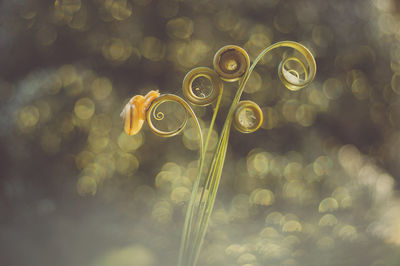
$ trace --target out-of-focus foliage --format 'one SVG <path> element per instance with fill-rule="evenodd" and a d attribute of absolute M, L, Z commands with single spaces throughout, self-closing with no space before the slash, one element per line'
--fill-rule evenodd
<path fill-rule="evenodd" d="M 38 1 L 19 0 L 0 2 L 0 146 L 1 167 L 0 190 L 0 261 L 2 265 L 176 265 L 181 231 L 185 212 L 197 166 L 198 135 L 190 124 L 181 135 L 166 140 L 155 136 L 147 129 L 132 137 L 124 134 L 119 114 L 130 97 L 157 88 L 162 93 L 181 93 L 181 84 L 186 73 L 196 66 L 211 66 L 214 53 L 223 45 L 236 44 L 246 49 L 252 60 L 264 47 L 281 40 L 298 41 L 307 46 L 316 57 L 318 68 L 316 80 L 309 86 L 297 92 L 290 92 L 282 86 L 275 72 L 283 54 L 276 53 L 264 58 L 253 74 L 245 91 L 245 97 L 258 103 L 265 114 L 262 129 L 250 135 L 232 132 L 220 188 L 199 265 L 397 265 L 400 260 L 400 212 L 398 191 L 400 178 L 400 5 L 394 0 L 325 1 L 311 0 L 220 0 L 216 1 L 204 0 L 60 0 Z M 230 105 L 235 87 L 227 84 L 222 101 L 222 110 Z M 210 108 L 194 108 L 206 129 L 211 115 Z M 172 123 L 181 118 L 175 106 L 163 111 Z M 212 133 L 209 150 L 215 148 L 219 130 Z M 215 128 L 220 129 L 226 113 L 222 111 Z"/>

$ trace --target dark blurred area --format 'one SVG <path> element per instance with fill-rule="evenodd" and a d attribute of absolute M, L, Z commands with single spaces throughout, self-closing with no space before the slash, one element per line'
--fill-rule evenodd
<path fill-rule="evenodd" d="M 212 67 L 213 56 L 220 47 L 230 44 L 241 45 L 253 59 L 268 45 L 285 39 L 300 42 L 311 50 L 317 61 L 317 77 L 311 85 L 299 91 L 289 91 L 280 83 L 277 73 L 278 64 L 289 50 L 282 49 L 265 56 L 252 74 L 243 98 L 257 102 L 263 110 L 265 120 L 260 130 L 251 134 L 241 134 L 233 129 L 221 183 L 199 265 L 287 266 L 338 265 L 400 265 L 400 207 L 399 202 L 400 158 L 400 4 L 394 0 L 321 1 L 317 0 L 55 0 L 49 1 L 13 0 L 0 3 L 0 265 L 121 266 L 143 266 L 176 265 L 185 211 L 195 176 L 198 156 L 198 136 L 190 122 L 182 134 L 166 139 L 156 136 L 145 126 L 139 134 L 131 137 L 124 133 L 119 113 L 130 97 L 153 89 L 182 96 L 182 80 L 187 72 L 198 66 Z M 237 85 L 226 83 L 221 110 L 210 143 L 214 148 Z M 212 107 L 194 107 L 204 128 L 208 127 L 212 113 Z"/>

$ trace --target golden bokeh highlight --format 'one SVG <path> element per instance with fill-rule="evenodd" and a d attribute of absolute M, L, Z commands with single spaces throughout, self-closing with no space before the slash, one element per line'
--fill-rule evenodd
<path fill-rule="evenodd" d="M 393 0 L 377 0 L 343 3 L 322 1 L 298 2 L 292 7 L 279 0 L 242 1 L 241 5 L 217 1 L 194 1 L 190 4 L 179 0 L 152 1 L 148 0 L 52 0 L 50 4 L 40 3 L 18 6 L 12 19 L 7 19 L 7 6 L 4 11 L 5 41 L 13 44 L 11 55 L 4 54 L 5 70 L 13 74 L 0 78 L 0 96 L 4 113 L 0 133 L 6 146 L 5 166 L 17 164 L 22 167 L 5 179 L 4 196 L 7 201 L 33 199 L 31 211 L 41 215 L 68 210 L 60 199 L 69 200 L 68 193 L 74 190 L 79 202 L 88 201 L 96 207 L 101 202 L 101 215 L 91 212 L 83 212 L 79 204 L 74 207 L 84 216 L 76 231 L 84 232 L 88 222 L 102 220 L 107 230 L 97 227 L 99 235 L 116 230 L 124 237 L 109 238 L 111 245 L 105 248 L 100 242 L 85 251 L 76 251 L 76 264 L 151 266 L 176 263 L 180 233 L 198 168 L 199 137 L 190 120 L 183 133 L 167 140 L 152 135 L 146 124 L 136 136 L 128 136 L 122 130 L 119 115 L 122 104 L 136 94 L 146 94 L 147 90 L 160 88 L 160 93 L 180 93 L 182 78 L 192 68 L 211 65 L 213 54 L 224 45 L 237 43 L 247 51 L 252 61 L 267 46 L 282 39 L 297 40 L 306 46 L 316 58 L 319 72 L 314 82 L 298 92 L 287 91 L 277 78 L 277 67 L 282 59 L 292 55 L 291 51 L 279 48 L 260 60 L 244 89 L 243 98 L 259 103 L 263 114 L 262 130 L 248 136 L 230 135 L 227 158 L 199 265 L 234 265 L 251 266 L 270 265 L 345 264 L 389 265 L 397 262 L 395 251 L 400 242 L 400 210 L 398 206 L 397 164 L 400 145 L 400 44 L 398 5 Z M 238 84 L 232 83 L 226 85 L 217 119 L 206 154 L 207 166 L 218 142 L 219 133 Z M 208 107 L 193 107 L 206 137 L 214 104 Z M 180 110 L 172 108 L 159 123 L 169 129 L 180 123 L 183 116 Z M 49 199 L 38 199 L 25 188 L 26 177 L 29 185 L 40 185 L 40 190 L 54 188 Z M 197 78 L 198 96 L 209 94 L 207 79 Z M 196 197 L 209 196 L 209 190 L 201 187 Z M 39 177 L 29 166 L 45 167 Z M 362 252 L 378 247 L 380 252 Z M 136 240 L 133 244 L 120 243 L 131 239 Z M 285 66 L 298 68 L 294 61 Z M 81 261 L 83 257 L 94 258 L 93 261 Z M 82 234 L 81 239 L 84 244 L 88 234 Z M 23 35 L 32 37 L 19 39 Z"/>
<path fill-rule="evenodd" d="M 82 169 L 86 167 L 89 163 L 92 163 L 95 157 L 93 153 L 90 151 L 84 150 L 75 156 L 75 163 L 78 169 Z"/>
<path fill-rule="evenodd" d="M 76 116 L 80 119 L 86 120 L 92 117 L 95 111 L 95 105 L 93 101 L 89 98 L 85 97 L 76 101 L 74 108 L 74 112 Z"/>
<path fill-rule="evenodd" d="M 340 208 L 344 209 L 352 207 L 352 198 L 349 191 L 344 187 L 337 187 L 332 193 L 332 197 L 334 197 L 337 201 L 339 204 Z"/>
<path fill-rule="evenodd" d="M 66 89 L 69 87 L 79 80 L 79 75 L 78 77 L 77 69 L 72 65 L 62 65 L 58 70 L 58 74 L 62 82 L 62 86 L 67 90 L 67 94 L 71 95 L 69 96 L 74 96 L 78 94 L 76 93 L 75 95 L 73 92 L 69 92 L 69 89 Z"/>
<path fill-rule="evenodd" d="M 104 43 L 104 44 L 102 48 L 102 52 L 104 57 L 108 60 L 112 62 L 119 63 L 121 63 L 127 60 L 131 55 L 134 49 L 131 45 L 129 41 L 122 39 L 117 38 L 113 38 Z"/>
<path fill-rule="evenodd" d="M 96 153 L 102 152 L 103 150 L 107 148 L 108 145 L 110 140 L 109 140 L 108 136 L 99 135 L 94 133 L 90 133 L 88 137 L 88 144 L 92 151 Z"/>
<path fill-rule="evenodd" d="M 238 259 L 237 258 L 237 263 L 240 265 L 253 265 L 249 263 L 256 263 L 257 261 L 257 260 L 256 256 L 251 253 L 245 253 L 241 255 L 240 255 Z"/>
<path fill-rule="evenodd" d="M 280 121 L 279 116 L 278 110 L 274 109 L 276 108 L 268 107 L 264 107 L 266 108 L 262 108 L 263 116 L 264 116 L 263 123 L 261 127 L 265 129 L 272 129 L 278 126 Z"/>
<path fill-rule="evenodd" d="M 344 86 L 340 79 L 332 78 L 328 78 L 323 84 L 323 91 L 326 97 L 331 100 L 335 100 L 339 99 L 342 94 L 344 90 Z"/>
<path fill-rule="evenodd" d="M 316 110 L 315 109 L 312 105 L 306 104 L 301 104 L 297 109 L 295 114 L 297 122 L 301 125 L 305 127 L 309 127 L 310 126 L 314 123 L 316 114 Z"/>
<path fill-rule="evenodd" d="M 276 229 L 270 226 L 267 226 L 259 233 L 260 237 L 264 238 L 273 239 L 279 239 L 281 236 Z"/>
<path fill-rule="evenodd" d="M 203 58 L 209 54 L 210 50 L 209 44 L 208 46 L 206 42 L 205 42 L 201 40 L 191 40 L 190 42 L 184 43 L 177 48 L 176 53 L 176 59 L 179 65 L 189 68 L 189 67 L 193 67 L 199 63 L 202 58 Z"/>
<path fill-rule="evenodd" d="M 302 230 L 302 226 L 300 222 L 293 220 L 289 220 L 291 221 L 287 221 L 282 227 L 282 232 L 301 232 Z"/>
<path fill-rule="evenodd" d="M 172 206 L 168 201 L 162 200 L 154 204 L 152 212 L 152 219 L 158 223 L 161 224 L 167 224 L 171 222 L 172 216 L 173 207 Z"/>
<path fill-rule="evenodd" d="M 285 101 L 283 104 L 282 109 L 282 113 L 285 119 L 290 122 L 296 122 L 297 118 L 296 117 L 296 112 L 300 105 L 299 101 L 298 101 L 294 99 L 290 99 L 292 100 Z"/>
<path fill-rule="evenodd" d="M 140 132 L 137 134 L 133 136 L 130 136 L 128 135 L 124 132 L 123 132 L 119 135 L 118 140 L 118 145 L 121 150 L 125 152 L 131 152 L 136 150 L 141 146 L 142 146 L 144 142 L 144 138 L 142 133 Z"/>
<path fill-rule="evenodd" d="M 77 188 L 79 195 L 85 196 L 88 195 L 95 195 L 97 191 L 97 184 L 94 178 L 93 178 L 89 176 L 83 176 L 81 177 L 80 177 L 77 184 Z"/>
<path fill-rule="evenodd" d="M 260 150 L 253 150 L 248 154 L 247 161 L 247 169 L 248 173 L 252 176 L 256 176 L 262 178 L 264 178 L 267 173 L 269 172 L 269 161 L 272 159 L 272 155 L 264 151 Z"/>
<path fill-rule="evenodd" d="M 333 215 L 331 214 L 327 214 L 320 218 L 318 225 L 322 227 L 330 227 L 335 226 L 338 222 L 337 218 Z"/>
<path fill-rule="evenodd" d="M 283 187 L 283 192 L 282 196 L 287 199 L 293 203 L 302 203 L 309 196 L 310 196 L 306 190 L 306 188 L 304 182 L 299 180 L 291 180 L 287 182 L 286 182 Z"/>
<path fill-rule="evenodd" d="M 266 216 L 265 223 L 268 225 L 279 225 L 281 220 L 282 220 L 283 216 L 280 212 L 275 211 L 270 213 Z"/>
<path fill-rule="evenodd" d="M 114 19 L 122 21 L 123 20 L 127 19 L 131 16 L 132 12 L 132 7 L 129 1 L 125 0 L 110 0 L 107 2 L 112 2 L 110 7 L 111 14 Z"/>
<path fill-rule="evenodd" d="M 172 202 L 179 205 L 179 204 L 183 204 L 185 202 L 189 201 L 191 194 L 191 192 L 187 187 L 181 186 L 177 187 L 175 187 L 172 191 L 170 195 L 170 198 Z"/>
<path fill-rule="evenodd" d="M 362 164 L 363 161 L 359 151 L 354 145 L 345 145 L 340 148 L 338 154 L 338 159 L 341 165 L 349 174 L 353 174 L 358 173 L 359 169 L 361 168 Z"/>
<path fill-rule="evenodd" d="M 227 9 L 222 10 L 217 13 L 216 12 L 215 19 L 216 23 L 219 30 L 224 31 L 228 31 L 232 29 L 236 22 L 235 15 L 231 9 L 227 8 Z"/>
<path fill-rule="evenodd" d="M 83 32 L 83 31 L 87 31 L 89 28 L 88 17 L 88 13 L 87 6 L 83 5 L 78 12 L 74 13 L 74 15 L 71 20 L 68 21 L 68 26 L 72 29 Z"/>
<path fill-rule="evenodd" d="M 179 176 L 173 174 L 173 173 L 166 171 L 162 171 L 157 174 L 155 182 L 155 186 L 159 188 L 167 190 L 171 189 L 172 185 L 177 178 L 179 178 Z"/>
<path fill-rule="evenodd" d="M 327 111 L 329 106 L 329 99 L 324 95 L 323 91 L 321 91 L 320 87 L 317 87 L 314 83 L 316 83 L 317 82 L 313 82 L 313 84 L 310 85 L 310 88 L 308 92 L 308 98 L 310 103 L 314 105 L 321 111 Z"/>
<path fill-rule="evenodd" d="M 137 158 L 133 155 L 129 153 L 123 152 L 119 152 L 115 154 L 115 165 L 116 171 L 120 174 L 124 176 L 131 176 L 136 172 L 139 167 L 139 162 Z"/>
<path fill-rule="evenodd" d="M 194 29 L 194 24 L 192 20 L 190 18 L 186 17 L 178 17 L 180 18 L 175 18 L 168 21 L 166 25 L 166 30 L 170 37 L 180 39 L 186 39 L 190 38 L 193 33 Z"/>
<path fill-rule="evenodd" d="M 143 38 L 143 41 L 141 51 L 142 55 L 147 59 L 151 61 L 159 61 L 163 59 L 166 53 L 166 47 L 164 43 L 159 39 L 155 37 L 150 36 Z"/>
<path fill-rule="evenodd" d="M 363 72 L 359 70 L 354 69 L 347 72 L 346 82 L 351 86 L 351 90 L 356 99 L 361 100 L 366 100 L 369 96 L 369 95 L 371 88 L 367 78 Z"/>
<path fill-rule="evenodd" d="M 283 174 L 287 180 L 291 181 L 289 180 L 301 179 L 302 175 L 302 170 L 303 168 L 301 164 L 297 162 L 291 162 L 287 164 L 284 170 Z"/>
<path fill-rule="evenodd" d="M 184 130 L 183 132 L 183 136 L 182 140 L 185 147 L 191 150 L 197 150 L 200 148 L 199 143 L 199 138 L 200 140 L 199 134 L 196 128 L 191 126 L 187 126 Z"/>
<path fill-rule="evenodd" d="M 240 245 L 236 244 L 231 244 L 233 245 L 229 245 L 225 250 L 226 255 L 233 257 L 238 257 L 242 251 L 242 247 Z"/>
<path fill-rule="evenodd" d="M 264 206 L 268 206 L 273 204 L 275 200 L 275 198 L 274 194 L 271 190 L 265 189 L 257 189 L 253 191 L 250 196 L 250 201 L 252 204 Z"/>
<path fill-rule="evenodd" d="M 339 207 L 338 203 L 336 199 L 331 197 L 330 197 L 323 199 L 320 203 L 318 209 L 319 212 L 322 213 L 327 212 L 331 212 L 336 211 Z"/>
<path fill-rule="evenodd" d="M 107 78 L 105 77 L 102 77 L 94 79 L 91 85 L 91 88 L 94 99 L 99 100 L 105 100 L 111 93 L 113 88 L 112 85 L 111 81 Z"/>
<path fill-rule="evenodd" d="M 190 188 L 192 181 L 186 177 L 182 175 L 181 169 L 177 164 L 170 162 L 166 162 L 163 166 L 161 170 L 157 175 L 155 181 L 155 185 L 156 187 L 165 191 L 170 191 L 171 195 L 170 195 L 172 200 L 172 189 L 180 187 L 177 191 L 175 191 L 174 199 L 178 200 L 178 196 L 182 196 L 181 199 L 184 199 L 186 190 L 182 187 Z"/>
<path fill-rule="evenodd" d="M 329 172 L 333 166 L 333 163 L 331 159 L 327 156 L 320 156 L 314 161 L 313 166 L 314 173 L 318 176 L 328 175 L 329 173 Z"/>
<path fill-rule="evenodd" d="M 98 114 L 100 115 L 95 115 L 91 120 L 90 134 L 91 133 L 97 135 L 106 136 L 111 132 L 113 125 L 112 119 L 109 115 L 105 114 Z"/>
<path fill-rule="evenodd" d="M 142 266 L 154 266 L 156 262 L 156 257 L 150 249 L 142 245 L 138 244 L 135 244 L 127 246 L 121 247 L 107 251 L 95 262 L 96 265 L 101 266 L 129 265 Z"/>
<path fill-rule="evenodd" d="M 80 10 L 81 6 L 82 5 L 81 0 L 55 0 L 54 5 L 57 9 L 59 9 L 63 12 L 74 13 Z"/>
<path fill-rule="evenodd" d="M 33 127 L 38 123 L 40 118 L 40 114 L 39 110 L 36 106 L 28 105 L 19 111 L 17 121 L 19 128 L 23 131 L 28 130 Z"/>
<path fill-rule="evenodd" d="M 356 229 L 354 226 L 345 224 L 344 224 L 337 226 L 334 231 L 337 235 L 337 236 L 343 240 L 346 240 L 351 242 L 356 240 L 358 238 L 358 234 Z"/>

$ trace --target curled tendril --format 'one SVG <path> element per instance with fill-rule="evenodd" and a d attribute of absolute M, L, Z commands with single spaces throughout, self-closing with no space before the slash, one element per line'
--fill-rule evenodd
<path fill-rule="evenodd" d="M 300 78 L 300 74 L 295 70 L 289 69 L 291 70 L 288 70 L 289 73 L 294 75 L 297 77 L 295 78 Z"/>
<path fill-rule="evenodd" d="M 214 69 L 222 79 L 226 81 L 231 82 L 238 80 L 243 77 L 249 68 L 250 64 L 249 56 L 246 51 L 242 48 L 238 46 L 234 45 L 228 45 L 219 49 L 216 53 L 213 60 Z"/>
<path fill-rule="evenodd" d="M 158 107 L 159 106 L 157 106 L 154 111 L 153 114 L 154 120 L 155 118 L 158 122 L 159 121 L 163 120 L 165 116 L 163 112 L 157 112 L 157 113 L 155 112 Z"/>
<path fill-rule="evenodd" d="M 304 57 L 306 64 L 300 59 L 294 56 L 284 58 L 279 65 L 278 72 L 279 77 L 282 82 L 289 90 L 296 91 L 310 84 L 316 75 L 316 63 L 314 58 L 310 51 L 306 47 L 299 43 L 291 41 L 283 41 L 274 44 L 266 48 L 259 54 L 243 77 L 240 81 L 240 85 L 230 108 L 225 125 L 228 129 L 233 119 L 234 122 L 234 113 L 240 100 L 242 94 L 252 72 L 262 57 L 275 48 L 284 47 L 292 48 L 298 52 Z M 299 64 L 304 74 L 304 78 L 302 79 L 298 71 L 291 69 L 286 69 L 289 62 L 295 62 Z"/>
<path fill-rule="evenodd" d="M 298 90 L 306 86 L 314 79 L 316 72 L 316 66 L 315 59 L 307 48 L 297 42 L 285 41 L 270 45 L 260 53 L 251 65 L 246 51 L 237 46 L 225 46 L 218 51 L 214 58 L 214 71 L 208 68 L 196 68 L 189 72 L 184 79 L 183 86 L 184 94 L 190 103 L 207 106 L 217 99 L 207 138 L 204 146 L 200 126 L 195 114 L 187 102 L 175 95 L 163 95 L 154 100 L 147 113 L 147 119 L 150 129 L 156 134 L 164 137 L 168 137 L 180 134 L 187 122 L 189 112 L 195 121 L 200 134 L 200 152 L 199 171 L 194 183 L 192 193 L 187 210 L 178 261 L 178 266 L 194 266 L 197 262 L 217 193 L 227 150 L 231 125 L 241 132 L 248 133 L 256 131 L 261 125 L 263 121 L 263 115 L 259 106 L 251 101 L 240 101 L 241 96 L 253 70 L 262 57 L 273 49 L 280 47 L 292 48 L 301 54 L 305 59 L 305 63 L 300 59 L 294 56 L 284 58 L 278 68 L 278 75 L 283 84 L 290 90 Z M 227 81 L 239 80 L 239 87 L 233 100 L 222 130 L 205 180 L 203 184 L 204 188 L 201 193 L 198 201 L 196 197 L 199 190 L 207 147 L 215 120 L 222 95 L 222 84 L 221 79 Z M 161 112 L 156 112 L 159 105 L 168 101 L 179 102 L 187 111 L 185 119 L 179 127 L 172 131 L 159 131 L 151 122 L 151 113 L 156 120 L 162 120 L 165 115 Z M 194 86 L 195 80 L 199 78 L 204 78 L 203 82 L 211 83 L 211 90 L 207 93 L 201 90 L 200 86 Z M 301 71 L 290 68 L 290 62 L 294 62 L 300 65 Z"/>
<path fill-rule="evenodd" d="M 262 125 L 263 119 L 263 114 L 261 108 L 253 101 L 246 100 L 244 101 L 240 101 L 237 105 L 234 113 L 233 122 L 234 127 L 240 132 L 245 133 L 251 133 L 255 131 Z"/>
<path fill-rule="evenodd" d="M 290 90 L 296 91 L 306 86 L 311 83 L 314 78 L 316 74 L 316 68 L 317 70 L 315 59 L 311 53 L 306 47 L 299 43 L 291 41 L 283 41 L 274 44 L 266 48 L 259 54 L 250 67 L 242 79 L 239 87 L 238 92 L 235 97 L 234 104 L 237 104 L 240 98 L 246 84 L 251 74 L 255 67 L 258 63 L 267 53 L 276 48 L 283 47 L 292 48 L 303 56 L 307 64 L 297 57 L 293 56 L 289 57 L 283 59 L 279 65 L 278 70 L 278 74 L 280 79 L 285 86 Z M 304 79 L 300 78 L 300 74 L 296 70 L 292 69 L 286 69 L 287 64 L 292 61 L 297 62 L 303 70 L 304 74 Z"/>
<path fill-rule="evenodd" d="M 160 96 L 153 101 L 146 113 L 147 122 L 151 130 L 157 135 L 164 137 L 170 137 L 174 136 L 178 134 L 183 130 L 187 123 L 188 119 L 188 113 L 192 116 L 196 123 L 197 129 L 201 132 L 201 128 L 194 112 L 188 103 L 184 100 L 178 96 L 170 94 L 166 94 Z M 174 102 L 178 103 L 186 110 L 185 117 L 183 121 L 179 126 L 179 127 L 174 130 L 168 131 L 160 130 L 154 125 L 152 121 L 152 117 L 158 121 L 163 120 L 165 116 L 163 112 L 157 110 L 161 104 L 166 102 Z M 203 145 L 202 138 L 200 138 L 201 142 L 201 148 Z"/>
<path fill-rule="evenodd" d="M 316 63 L 314 58 L 310 51 L 304 46 L 296 42 L 288 41 L 283 41 L 270 46 L 263 51 L 261 53 L 254 62 L 253 65 L 257 63 L 263 56 L 271 50 L 278 47 L 287 47 L 292 48 L 301 54 L 304 58 L 306 62 L 305 63 L 299 58 L 294 56 L 288 57 L 281 61 L 278 68 L 278 74 L 280 79 L 285 86 L 290 90 L 296 91 L 308 85 L 314 78 L 316 74 Z M 301 68 L 304 73 L 304 79 L 301 78 L 299 72 L 293 69 L 286 69 L 289 62 L 295 62 L 299 64 Z"/>
<path fill-rule="evenodd" d="M 196 105 L 205 106 L 210 104 L 216 100 L 218 96 L 222 93 L 223 88 L 223 84 L 217 73 L 211 69 L 206 67 L 197 67 L 188 72 L 184 79 L 182 89 L 183 87 L 183 92 L 188 101 Z M 202 91 L 202 87 L 206 87 L 207 91 Z"/>
<path fill-rule="evenodd" d="M 304 87 L 306 85 L 302 86 L 301 87 L 301 82 L 302 80 L 298 71 L 291 69 L 286 70 L 285 66 L 290 62 L 297 62 L 301 67 L 304 73 L 304 80 L 307 80 L 308 76 L 308 71 L 306 66 L 305 65 L 299 58 L 295 57 L 288 57 L 281 61 L 281 62 L 278 69 L 278 73 L 279 77 L 282 82 L 288 89 L 293 90 L 298 90 Z"/>

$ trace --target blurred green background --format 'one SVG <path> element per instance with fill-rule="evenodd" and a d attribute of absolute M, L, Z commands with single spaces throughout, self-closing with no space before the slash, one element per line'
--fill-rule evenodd
<path fill-rule="evenodd" d="M 399 202 L 400 156 L 400 6 L 396 0 L 321 1 L 317 0 L 52 0 L 16 0 L 0 2 L 0 264 L 10 266 L 28 265 L 35 266 L 52 265 L 141 266 L 176 265 L 180 238 L 186 206 L 196 171 L 198 138 L 190 123 L 181 135 L 167 139 L 155 136 L 147 127 L 134 137 L 125 135 L 119 114 L 130 97 L 158 88 L 160 92 L 182 95 L 181 84 L 186 73 L 196 66 L 212 66 L 213 53 L 226 44 L 236 44 L 245 48 L 253 60 L 264 47 L 278 41 L 289 40 L 301 42 L 311 50 L 317 61 L 317 77 L 311 85 L 297 92 L 289 92 L 277 78 L 277 67 L 285 53 L 284 49 L 266 56 L 251 77 L 243 98 L 257 102 L 263 110 L 265 120 L 261 129 L 249 135 L 239 133 L 233 129 L 221 183 L 199 265 L 285 265 L 350 265 L 400 265 L 400 207 Z M 237 85 L 225 83 L 222 107 L 211 143 L 215 144 Z M 203 128 L 208 127 L 212 109 L 196 107 Z"/>

